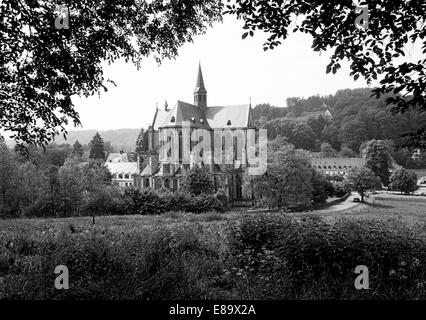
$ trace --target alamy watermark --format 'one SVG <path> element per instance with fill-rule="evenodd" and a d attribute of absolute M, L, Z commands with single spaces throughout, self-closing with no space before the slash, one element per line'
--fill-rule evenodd
<path fill-rule="evenodd" d="M 368 29 L 369 21 L 369 12 L 368 5 L 365 5 L 361 6 L 357 6 L 355 9 L 355 13 L 359 15 L 355 18 L 355 24 L 356 28 L 366 30 Z"/>
<path fill-rule="evenodd" d="M 55 10 L 56 15 L 55 22 L 55 28 L 58 29 L 69 29 L 69 11 L 68 7 L 64 5 L 59 5 L 61 6 L 57 6 Z"/>
<path fill-rule="evenodd" d="M 181 128 L 164 128 L 160 131 L 159 142 L 160 140 L 159 159 L 163 162 L 189 164 L 219 164 L 233 165 L 235 169 L 246 166 L 248 175 L 262 175 L 266 173 L 267 165 L 267 129 L 216 129 L 212 130 L 202 129 L 195 129 L 188 126 L 184 126 Z"/>

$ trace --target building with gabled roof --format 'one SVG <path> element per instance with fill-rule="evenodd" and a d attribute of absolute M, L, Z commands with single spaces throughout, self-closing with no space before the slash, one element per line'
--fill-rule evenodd
<path fill-rule="evenodd" d="M 251 104 L 215 106 L 208 106 L 207 91 L 205 85 L 201 65 L 199 65 L 194 94 L 194 100 L 192 104 L 178 100 L 171 108 L 166 101 L 164 108 L 160 109 L 157 107 L 153 120 L 147 131 L 148 139 L 147 152 L 138 158 L 140 171 L 135 183 L 140 189 L 151 188 L 158 189 L 164 187 L 174 191 L 179 190 L 182 177 L 193 165 L 201 165 L 207 168 L 212 174 L 212 181 L 216 189 L 224 188 L 233 199 L 240 199 L 249 197 L 251 195 L 244 195 L 242 189 L 244 169 L 248 166 L 246 136 L 242 137 L 233 136 L 230 142 L 224 142 L 223 137 L 218 141 L 214 141 L 217 132 L 228 132 L 244 132 L 245 136 L 248 128 L 253 128 L 252 111 Z M 190 133 L 189 137 L 182 134 L 188 129 L 191 133 L 197 129 L 203 129 L 210 132 L 212 150 L 214 150 L 213 146 L 220 142 L 223 148 L 226 143 L 233 144 L 230 148 L 232 154 L 227 156 L 232 157 L 231 163 L 223 164 L 198 162 L 194 160 L 187 161 L 181 154 L 182 144 L 189 143 L 191 151 L 197 142 L 192 140 Z M 163 135 L 170 130 L 174 131 L 179 139 L 179 152 L 178 161 L 171 161 L 171 154 L 163 155 L 159 154 L 161 148 L 164 144 Z M 190 139 L 190 141 L 181 141 L 184 139 Z"/>

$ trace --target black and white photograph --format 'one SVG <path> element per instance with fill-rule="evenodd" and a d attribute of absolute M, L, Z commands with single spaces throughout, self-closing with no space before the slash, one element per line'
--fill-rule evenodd
<path fill-rule="evenodd" d="M 330 0 L 0 0 L 0 304 L 19 301 L 135 301 L 145 306 L 156 303 L 156 317 L 170 319 L 266 319 L 266 309 L 281 308 L 289 301 L 304 303 L 302 309 L 320 301 L 425 301 L 426 295 L 426 0 Z"/>

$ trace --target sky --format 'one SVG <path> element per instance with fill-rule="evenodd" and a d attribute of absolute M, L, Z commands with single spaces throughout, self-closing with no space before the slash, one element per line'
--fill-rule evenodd
<path fill-rule="evenodd" d="M 368 87 L 363 78 L 355 81 L 349 75 L 349 68 L 347 64 L 334 75 L 325 73 L 330 54 L 314 52 L 311 48 L 311 37 L 302 33 L 293 34 L 280 46 L 271 51 L 264 52 L 262 45 L 266 39 L 266 35 L 258 31 L 253 38 L 248 37 L 242 41 L 243 23 L 232 16 L 226 16 L 222 23 L 215 23 L 205 34 L 195 37 L 193 43 L 187 43 L 179 49 L 179 55 L 174 60 L 164 60 L 160 66 L 153 58 L 146 58 L 139 70 L 132 64 L 119 61 L 111 65 L 105 64 L 105 77 L 114 80 L 118 86 L 108 85 L 108 91 L 88 98 L 75 97 L 73 100 L 80 115 L 83 127 L 78 129 L 95 129 L 102 130 L 126 128 L 147 128 L 152 121 L 156 107 L 163 108 L 166 100 L 171 109 L 178 100 L 192 103 L 198 65 L 201 63 L 206 88 L 208 92 L 208 102 L 209 106 L 220 105 L 235 105 L 248 103 L 251 96 L 252 106 L 262 103 L 283 107 L 288 97 L 307 97 L 318 94 L 322 95 L 334 94 L 338 89 Z M 77 129 L 70 125 L 69 130 Z"/>

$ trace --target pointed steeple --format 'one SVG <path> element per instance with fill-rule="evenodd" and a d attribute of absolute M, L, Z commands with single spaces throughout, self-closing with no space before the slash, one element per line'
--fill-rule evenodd
<path fill-rule="evenodd" d="M 199 64 L 198 72 L 194 94 L 194 104 L 204 110 L 207 108 L 207 90 L 205 89 L 203 76 L 202 73 L 201 64 Z"/>
<path fill-rule="evenodd" d="M 199 64 L 199 66 L 197 78 L 195 92 L 207 92 L 204 85 L 204 81 L 201 66 L 201 64 Z"/>

